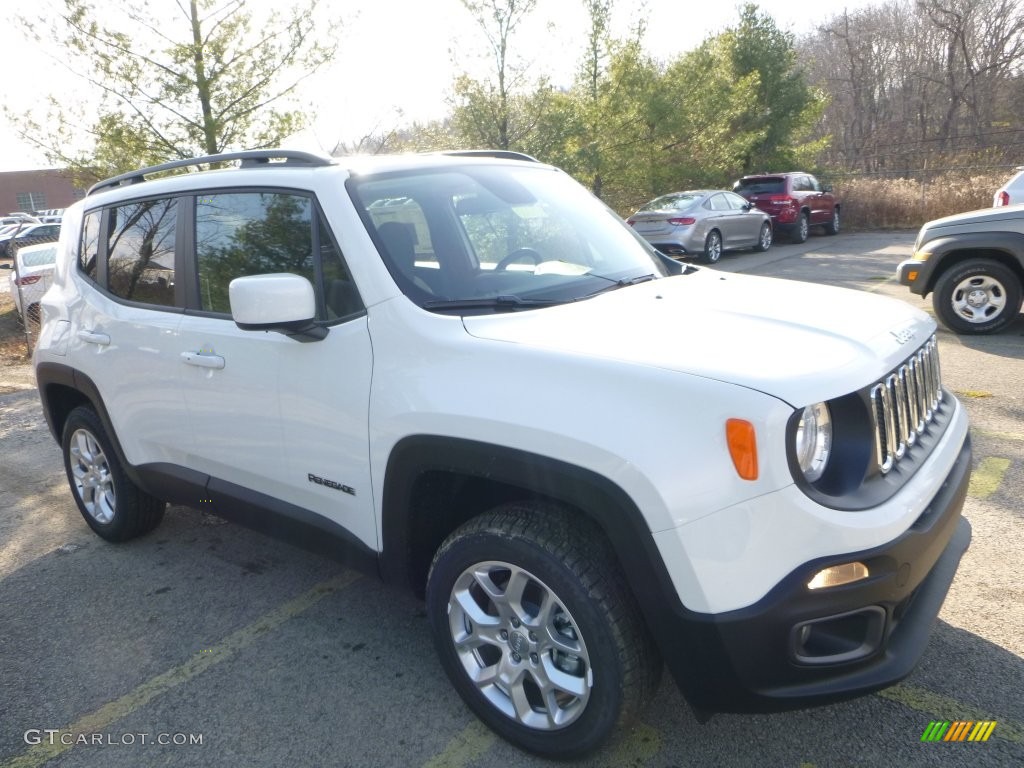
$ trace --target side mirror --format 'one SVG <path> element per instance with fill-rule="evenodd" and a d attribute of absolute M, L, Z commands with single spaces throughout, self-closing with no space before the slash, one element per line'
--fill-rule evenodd
<path fill-rule="evenodd" d="M 833 190 L 833 186 L 830 184 L 823 184 L 822 187 L 822 191 L 824 192 L 831 193 Z"/>
<path fill-rule="evenodd" d="M 329 329 L 315 324 L 316 307 L 314 290 L 309 280 L 301 276 L 289 273 L 275 273 L 236 278 L 229 283 L 229 300 L 232 317 L 239 328 L 250 331 L 273 331 L 282 333 L 303 342 L 321 340 L 327 336 Z"/>

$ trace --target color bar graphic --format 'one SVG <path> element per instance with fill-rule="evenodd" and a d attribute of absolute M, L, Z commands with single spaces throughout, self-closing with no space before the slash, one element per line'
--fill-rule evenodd
<path fill-rule="evenodd" d="M 924 731 L 920 740 L 924 742 L 936 742 L 940 741 L 957 742 L 969 741 L 973 742 L 988 741 L 998 721 L 931 721 Z"/>

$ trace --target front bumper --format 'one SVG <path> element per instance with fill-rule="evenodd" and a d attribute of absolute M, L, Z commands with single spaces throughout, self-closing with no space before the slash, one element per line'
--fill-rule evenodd
<path fill-rule="evenodd" d="M 910 673 L 925 650 L 931 629 L 972 535 L 969 523 L 961 515 L 970 475 L 971 449 L 968 437 L 941 488 L 911 528 L 890 543 L 869 550 L 817 559 L 796 568 L 755 605 L 722 614 L 702 614 L 684 610 L 666 619 L 674 625 L 675 646 L 665 659 L 681 690 L 694 707 L 705 712 L 767 712 L 799 708 L 847 699 L 889 686 Z M 822 568 L 855 561 L 869 565 L 869 579 L 843 586 L 813 592 L 805 584 Z M 806 638 L 800 629 L 811 627 Z"/>
<path fill-rule="evenodd" d="M 897 277 L 900 284 L 910 287 L 912 293 L 923 296 L 927 294 L 927 287 L 932 269 L 928 261 L 909 259 L 900 263 L 897 268 Z"/>

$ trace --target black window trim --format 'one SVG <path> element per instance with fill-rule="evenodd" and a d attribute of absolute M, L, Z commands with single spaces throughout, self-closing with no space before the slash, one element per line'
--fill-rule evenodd
<path fill-rule="evenodd" d="M 326 299 L 321 256 L 319 251 L 321 222 L 327 227 L 331 244 L 351 276 L 352 272 L 316 194 L 311 190 L 291 187 L 246 185 L 202 188 L 165 194 L 155 194 L 127 197 L 83 210 L 75 269 L 81 277 L 108 298 L 122 306 L 233 321 L 229 313 L 211 312 L 200 308 L 195 233 L 195 199 L 204 195 L 250 193 L 283 193 L 311 199 L 311 217 L 316 305 L 319 318 L 314 321 L 319 326 L 329 327 L 342 324 L 366 315 L 365 305 L 354 279 L 353 284 L 360 301 L 360 310 L 338 318 L 326 320 Z M 173 199 L 177 202 L 175 237 L 175 305 L 168 306 L 130 300 L 112 293 L 107 286 L 108 278 L 109 210 L 147 201 Z M 93 279 L 82 270 L 81 257 L 82 237 L 87 217 L 95 212 L 99 215 L 99 223 L 96 274 Z"/>
<path fill-rule="evenodd" d="M 118 295 L 109 290 L 108 282 L 109 232 L 109 211 L 124 206 L 154 200 L 173 200 L 180 195 L 155 194 L 114 201 L 107 204 L 84 210 L 78 238 L 79 244 L 79 258 L 75 259 L 77 273 L 94 288 L 106 297 L 118 304 L 129 307 L 180 314 L 184 314 L 183 301 L 183 289 L 179 277 L 182 273 L 182 257 L 178 239 L 181 232 L 181 201 L 177 199 L 178 209 L 176 213 L 174 269 L 175 273 L 175 305 L 171 306 L 131 300 Z M 93 213 L 98 213 L 100 217 L 98 237 L 96 276 L 92 278 L 83 271 L 80 258 L 82 237 L 86 218 Z"/>

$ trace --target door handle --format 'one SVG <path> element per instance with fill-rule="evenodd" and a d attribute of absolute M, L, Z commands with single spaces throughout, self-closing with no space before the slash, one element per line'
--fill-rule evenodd
<path fill-rule="evenodd" d="M 183 362 L 187 364 L 199 367 L 213 369 L 223 369 L 225 366 L 225 359 L 218 355 L 200 353 L 201 352 L 187 352 L 182 352 L 180 356 Z"/>
<path fill-rule="evenodd" d="M 79 339 L 88 343 L 96 344 L 102 346 L 106 346 L 110 344 L 110 338 L 108 334 L 84 330 L 79 330 L 76 335 Z"/>

